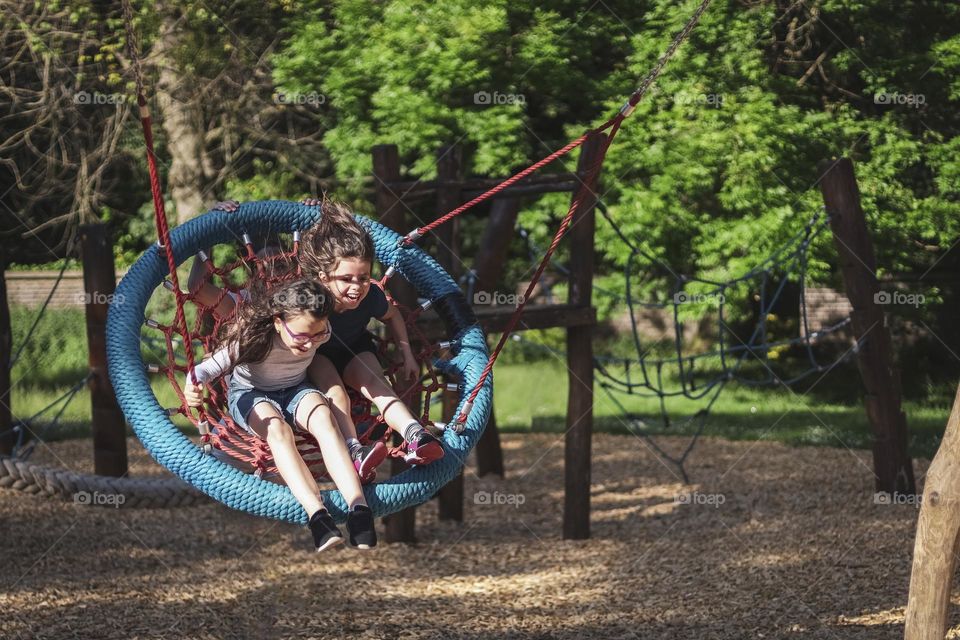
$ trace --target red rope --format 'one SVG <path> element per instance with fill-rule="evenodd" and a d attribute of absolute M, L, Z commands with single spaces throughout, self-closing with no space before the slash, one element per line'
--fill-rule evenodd
<path fill-rule="evenodd" d="M 597 128 L 587 132 L 558 150 L 545 157 L 466 203 L 450 211 L 427 225 L 417 228 L 416 235 L 422 236 L 498 193 L 580 146 L 592 135 L 602 132 L 611 126 L 622 117 L 618 115 Z M 412 243 L 414 239 L 408 235 L 403 241 L 407 244 Z"/>
<path fill-rule="evenodd" d="M 122 10 L 128 49 L 132 63 L 135 78 L 140 120 L 144 135 L 150 181 L 158 239 L 165 252 L 171 281 L 176 299 L 176 309 L 175 326 L 183 339 L 186 349 L 188 366 L 192 369 L 194 361 L 183 306 L 185 297 L 179 286 L 175 260 L 171 244 L 154 148 L 150 113 L 145 96 L 142 70 L 140 65 L 139 48 L 133 24 L 133 10 L 130 0 L 122 0 Z"/>
<path fill-rule="evenodd" d="M 539 264 L 523 296 L 508 323 L 494 351 L 491 355 L 478 381 L 468 397 L 465 407 L 471 407 L 488 377 L 506 342 L 518 323 L 527 302 L 532 295 L 534 289 L 561 240 L 567 231 L 574 216 L 579 210 L 588 195 L 596 195 L 594 190 L 601 165 L 610 146 L 625 116 L 620 114 L 611 121 L 612 127 L 610 132 L 595 160 L 588 169 L 585 179 L 579 188 L 550 245 Z M 457 417 L 457 422 L 465 422 L 469 409 L 467 408 Z M 605 124 L 598 132 L 606 128 Z"/>

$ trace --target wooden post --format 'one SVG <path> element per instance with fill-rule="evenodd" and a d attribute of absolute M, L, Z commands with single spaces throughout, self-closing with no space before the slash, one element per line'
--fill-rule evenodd
<path fill-rule="evenodd" d="M 563 539 L 585 539 L 590 537 L 591 446 L 593 422 L 593 374 L 592 325 L 567 328 L 567 340 L 569 388 L 565 442 L 565 493 L 563 523 Z M 574 214 L 569 233 L 570 251 L 569 304 L 590 307 L 592 300 L 596 193 L 591 193 Z M 583 145 L 578 163 L 578 172 L 582 175 L 598 160 L 605 138 L 602 133 L 590 137 Z"/>
<path fill-rule="evenodd" d="M 943 640 L 948 629 L 948 617 L 953 579 L 957 562 L 957 551 L 960 546 L 960 426 L 960 386 L 958 389 L 942 442 L 927 472 L 915 541 L 905 625 L 905 640 Z"/>
<path fill-rule="evenodd" d="M 11 455 L 16 439 L 16 435 L 12 430 L 13 425 L 11 403 L 11 375 L 10 368 L 12 356 L 12 333 L 11 318 L 9 309 L 5 277 L 6 260 L 3 254 L 3 247 L 0 245 L 0 455 Z"/>
<path fill-rule="evenodd" d="M 503 273 L 520 207 L 520 200 L 515 198 L 494 199 L 474 264 L 475 281 L 474 292 L 492 292 Z M 479 478 L 492 473 L 504 478 L 504 465 L 501 445 L 495 417 L 495 412 L 492 407 L 488 423 L 476 447 L 477 473 Z"/>
<path fill-rule="evenodd" d="M 396 145 L 378 145 L 372 148 L 376 200 L 375 207 L 377 217 L 382 224 L 402 234 L 410 230 L 405 227 L 404 207 L 397 194 L 385 185 L 400 179 L 399 155 Z M 385 542 L 415 542 L 415 508 L 411 507 L 384 518 L 385 528 Z M 409 307 L 416 306 L 416 293 L 409 283 L 397 275 L 389 280 L 388 287 L 392 296 L 399 302 Z M 400 458 L 392 458 L 391 463 L 391 471 L 394 476 L 408 467 Z M 395 445 L 399 436 L 394 435 Z"/>
<path fill-rule="evenodd" d="M 461 203 L 462 151 L 461 147 L 454 145 L 441 147 L 437 153 L 438 182 L 441 186 L 437 189 L 437 214 L 441 215 L 453 209 Z M 437 262 L 456 280 L 462 271 L 459 250 L 459 219 L 455 218 L 433 231 L 437 241 Z M 463 521 L 463 507 L 464 487 L 463 468 L 467 459 L 459 460 L 460 471 L 454 479 L 438 491 L 438 518 L 444 520 Z M 444 391 L 442 396 L 443 420 L 448 421 L 453 419 L 459 397 L 456 392 Z M 448 451 L 447 455 L 454 455 Z"/>
<path fill-rule="evenodd" d="M 822 177 L 820 185 L 832 229 L 846 292 L 852 306 L 852 326 L 856 339 L 864 342 L 857 354 L 857 363 L 864 384 L 866 413 L 874 435 L 873 452 L 876 492 L 915 494 L 915 484 L 912 463 L 907 447 L 908 438 L 905 414 L 902 410 L 898 374 L 894 368 L 891 343 L 883 312 L 877 302 L 879 286 L 875 271 L 876 261 L 860 200 L 852 162 L 846 158 L 821 162 L 817 170 Z"/>
<path fill-rule="evenodd" d="M 89 383 L 92 407 L 92 425 L 95 474 L 118 477 L 125 476 L 128 472 L 125 419 L 120 409 L 107 372 L 106 341 L 105 332 L 108 308 L 115 290 L 116 278 L 112 248 L 104 224 L 90 224 L 80 226 L 80 231 L 85 297 L 85 309 L 90 371 L 92 375 Z"/>

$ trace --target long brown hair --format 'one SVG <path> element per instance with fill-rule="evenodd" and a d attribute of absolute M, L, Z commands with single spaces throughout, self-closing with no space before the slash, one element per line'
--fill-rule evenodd
<path fill-rule="evenodd" d="M 321 205 L 322 213 L 320 220 L 303 234 L 300 253 L 300 261 L 304 275 L 317 278 L 321 274 L 328 274 L 335 269 L 339 260 L 353 258 L 372 263 L 375 257 L 373 240 L 364 228 L 358 224 L 347 206 L 324 198 Z"/>
<path fill-rule="evenodd" d="M 313 279 L 301 279 L 290 282 L 275 283 L 271 286 L 261 280 L 253 280 L 249 289 L 250 299 L 240 303 L 237 320 L 227 325 L 220 341 L 221 346 L 236 344 L 238 356 L 232 366 L 249 363 L 259 363 L 265 359 L 273 346 L 274 318 L 278 316 L 285 320 L 294 315 L 307 314 L 318 320 L 328 317 L 333 311 L 334 299 L 329 290 L 321 283 Z"/>

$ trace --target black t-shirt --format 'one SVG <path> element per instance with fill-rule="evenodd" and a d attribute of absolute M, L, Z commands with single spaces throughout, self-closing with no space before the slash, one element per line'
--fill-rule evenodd
<path fill-rule="evenodd" d="M 366 334 L 369 321 L 373 318 L 382 318 L 389 311 L 389 303 L 384 292 L 377 283 L 372 283 L 366 295 L 355 309 L 332 313 L 329 318 L 332 334 L 330 340 L 321 346 L 321 350 L 338 350 L 349 349 L 355 342 Z"/>

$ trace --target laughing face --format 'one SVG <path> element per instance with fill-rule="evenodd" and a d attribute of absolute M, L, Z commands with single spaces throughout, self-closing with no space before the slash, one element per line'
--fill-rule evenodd
<path fill-rule="evenodd" d="M 289 314 L 286 318 L 278 315 L 274 320 L 275 327 L 280 338 L 285 347 L 295 354 L 302 355 L 312 354 L 312 349 L 330 339 L 331 329 L 327 318 L 318 319 L 307 313 L 300 313 L 296 314 Z"/>
<path fill-rule="evenodd" d="M 321 279 L 331 291 L 335 298 L 335 311 L 340 312 L 355 309 L 366 295 L 369 290 L 371 279 L 371 263 L 357 258 L 343 258 L 338 261 L 334 270 L 322 275 Z"/>

